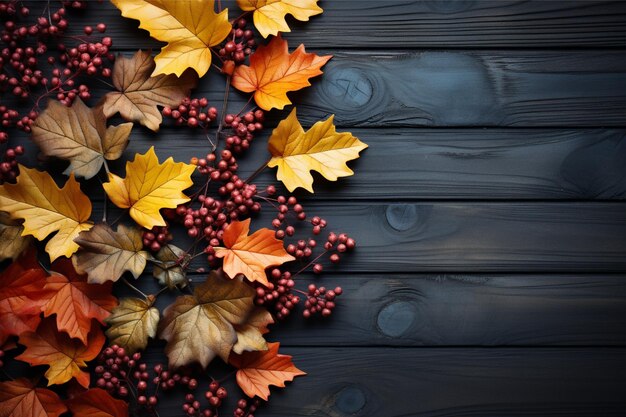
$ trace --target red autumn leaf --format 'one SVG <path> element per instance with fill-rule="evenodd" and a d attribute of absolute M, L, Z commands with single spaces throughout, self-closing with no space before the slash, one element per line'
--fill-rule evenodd
<path fill-rule="evenodd" d="M 245 352 L 240 355 L 232 353 L 229 359 L 230 364 L 237 368 L 236 380 L 241 389 L 251 398 L 257 396 L 267 401 L 270 394 L 269 386 L 285 387 L 285 381 L 292 381 L 294 377 L 307 374 L 294 366 L 289 355 L 279 354 L 278 351 L 280 343 L 268 343 L 268 350 L 264 351 L 253 351 Z"/>
<path fill-rule="evenodd" d="M 35 388 L 31 381 L 21 378 L 14 381 L 0 382 L 0 417 L 57 417 L 67 411 L 67 408 L 57 394 L 50 390 L 42 388 Z"/>
<path fill-rule="evenodd" d="M 10 335 L 18 335 L 26 331 L 34 331 L 40 322 L 40 309 L 41 303 L 40 299 L 46 280 L 47 274 L 36 261 L 36 250 L 30 249 L 8 266 L 6 270 L 0 273 L 0 345 L 4 343 Z"/>
<path fill-rule="evenodd" d="M 90 417 L 129 417 L 128 404 L 124 401 L 113 398 L 107 391 L 99 388 L 93 388 L 82 393 L 67 401 L 68 407 L 75 417 L 89 416 Z"/>
<path fill-rule="evenodd" d="M 80 339 L 82 343 L 87 343 L 88 334 L 92 326 L 92 319 L 98 320 L 101 324 L 105 324 L 104 320 L 110 315 L 110 311 L 118 304 L 116 298 L 111 294 L 112 288 L 112 282 L 101 284 L 88 284 L 86 275 L 78 275 L 69 259 L 58 259 L 52 266 L 53 271 L 44 288 L 48 292 L 41 310 L 47 318 L 55 313 L 58 330 L 66 332 L 70 336 Z"/>
<path fill-rule="evenodd" d="M 105 341 L 104 335 L 98 324 L 93 322 L 86 345 L 75 339 L 72 339 L 65 334 L 58 331 L 53 320 L 45 319 L 38 327 L 36 332 L 25 332 L 20 336 L 19 343 L 26 346 L 26 350 L 20 355 L 15 358 L 27 362 L 32 365 L 50 365 L 45 374 L 49 385 L 65 383 L 74 377 L 85 388 L 89 387 L 90 375 L 81 369 L 87 366 L 87 362 L 94 359 L 99 353 Z"/>
<path fill-rule="evenodd" d="M 266 228 L 261 229 L 249 235 L 250 218 L 243 221 L 232 221 L 223 233 L 223 241 L 226 248 L 216 248 L 215 257 L 224 258 L 223 267 L 224 272 L 232 279 L 238 274 L 242 274 L 250 281 L 257 281 L 267 286 L 268 282 L 265 269 L 271 266 L 277 266 L 296 259 L 285 251 L 283 241 L 276 239 L 274 231 Z"/>
<path fill-rule="evenodd" d="M 232 85 L 243 92 L 254 92 L 254 98 L 257 105 L 266 111 L 273 108 L 282 109 L 291 102 L 287 96 L 287 92 L 299 90 L 310 85 L 309 78 L 322 74 L 321 68 L 332 56 L 321 56 L 311 53 L 306 53 L 304 45 L 300 45 L 293 53 L 289 53 L 287 41 L 283 40 L 280 35 L 275 37 L 266 46 L 261 46 L 250 57 L 250 66 L 244 65 L 237 66 L 232 77 Z"/>

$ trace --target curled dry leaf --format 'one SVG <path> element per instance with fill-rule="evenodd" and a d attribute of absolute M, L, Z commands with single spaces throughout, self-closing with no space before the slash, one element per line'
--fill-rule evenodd
<path fill-rule="evenodd" d="M 0 417 L 58 417 L 67 411 L 67 407 L 56 393 L 48 389 L 42 388 L 36 388 L 32 382 L 25 378 L 20 378 L 13 381 L 0 382 Z"/>
<path fill-rule="evenodd" d="M 132 128 L 132 123 L 126 123 L 116 126 L 106 126 L 106 118 L 101 108 L 89 109 L 80 98 L 76 98 L 72 106 L 68 107 L 55 100 L 49 100 L 47 107 L 37 118 L 32 127 L 32 139 L 41 149 L 45 155 L 58 157 L 70 161 L 70 164 L 64 173 L 68 175 L 73 172 L 77 177 L 91 178 L 99 172 L 105 161 L 118 159 L 122 154 L 128 143 L 128 138 Z"/>
<path fill-rule="evenodd" d="M 26 332 L 20 335 L 19 343 L 26 346 L 26 350 L 20 355 L 15 358 L 27 362 L 31 365 L 50 365 L 44 376 L 48 379 L 48 386 L 56 384 L 62 384 L 73 378 L 83 387 L 88 388 L 90 379 L 89 373 L 81 370 L 87 366 L 87 362 L 93 360 L 99 353 L 105 341 L 105 337 L 97 323 L 93 322 L 88 339 L 85 344 L 62 333 L 57 330 L 54 320 L 44 319 L 38 327 L 36 332 Z"/>
<path fill-rule="evenodd" d="M 47 274 L 45 270 L 38 264 L 34 248 L 30 248 L 7 267 L 0 275 L 0 346 L 12 335 L 18 336 L 26 331 L 34 331 L 41 321 L 40 316 L 42 301 Z"/>
<path fill-rule="evenodd" d="M 243 274 L 250 282 L 257 281 L 264 285 L 268 284 L 265 269 L 272 266 L 277 266 L 296 259 L 285 251 L 283 241 L 276 238 L 274 231 L 266 228 L 260 229 L 249 236 L 250 218 L 243 221 L 232 221 L 225 230 L 223 236 L 224 248 L 216 248 L 215 257 L 224 258 L 223 265 L 223 270 L 229 277 L 233 278 L 239 274 Z"/>
<path fill-rule="evenodd" d="M 148 343 L 148 339 L 156 337 L 156 332 L 159 319 L 159 310 L 153 306 L 155 300 L 155 296 L 149 295 L 147 299 L 131 298 L 124 298 L 120 299 L 120 304 L 114 308 L 111 314 L 105 321 L 110 327 L 106 332 L 110 344 L 116 344 L 124 348 L 130 356 L 137 351 L 145 349 Z"/>
<path fill-rule="evenodd" d="M 23 228 L 21 224 L 14 220 L 12 220 L 8 214 L 4 212 L 0 212 L 0 261 L 7 259 L 16 259 L 32 242 L 32 236 L 22 236 Z"/>
<path fill-rule="evenodd" d="M 167 74 L 175 73 L 178 77 L 188 68 L 193 68 L 201 78 L 210 68 L 212 52 L 210 48 L 222 42 L 228 35 L 232 28 L 228 21 L 228 9 L 216 14 L 213 0 L 197 0 L 191 1 L 169 0 L 112 0 L 113 4 L 122 11 L 122 16 L 140 21 L 139 27 L 148 31 L 152 37 L 160 41 L 168 43 L 155 58 L 156 66 L 152 75 Z"/>
<path fill-rule="evenodd" d="M 140 229 L 127 227 L 122 224 L 118 225 L 117 231 L 112 230 L 107 224 L 98 224 L 88 231 L 81 232 L 75 240 L 81 248 L 72 259 L 77 272 L 87 274 L 89 283 L 103 283 L 107 281 L 117 281 L 125 271 L 131 272 L 134 277 L 138 278 L 145 268 L 149 253 L 143 250 L 142 233 Z"/>
<path fill-rule="evenodd" d="M 153 275 L 161 285 L 166 285 L 170 290 L 178 286 L 183 287 L 187 286 L 186 268 L 191 260 L 191 256 L 186 252 L 175 245 L 170 244 L 161 248 L 155 257 L 157 261 L 154 262 Z"/>
<path fill-rule="evenodd" d="M 280 32 L 289 32 L 291 31 L 285 19 L 286 14 L 290 14 L 296 19 L 302 21 L 308 21 L 310 17 L 322 13 L 324 10 L 317 6 L 317 0 L 237 0 L 239 7 L 245 11 L 253 11 L 253 17 L 254 25 L 265 39 L 270 35 L 276 35 Z"/>
<path fill-rule="evenodd" d="M 332 116 L 326 120 L 315 123 L 306 133 L 297 119 L 295 107 L 285 120 L 281 121 L 270 137 L 268 147 L 272 157 L 267 166 L 271 168 L 278 167 L 277 179 L 283 182 L 290 192 L 301 187 L 313 193 L 313 178 L 310 171 L 317 171 L 329 180 L 336 181 L 338 177 L 350 176 L 354 173 L 345 162 L 358 158 L 360 152 L 368 146 L 348 132 L 336 132 Z"/>
<path fill-rule="evenodd" d="M 181 192 L 193 184 L 191 177 L 196 167 L 192 165 L 183 163 L 175 163 L 171 157 L 160 164 L 152 146 L 144 155 L 137 154 L 134 160 L 126 163 L 126 178 L 122 178 L 109 172 L 109 182 L 102 185 L 113 203 L 120 208 L 129 208 L 131 217 L 140 225 L 147 229 L 151 229 L 155 226 L 166 226 L 165 220 L 158 211 L 163 208 L 173 208 L 190 200 L 191 199 Z"/>
<path fill-rule="evenodd" d="M 67 401 L 67 405 L 75 417 L 129 417 L 128 402 L 114 398 L 106 391 L 99 388 L 92 388 L 77 395 Z"/>
<path fill-rule="evenodd" d="M 291 360 L 291 356 L 278 353 L 280 343 L 268 343 L 268 350 L 264 351 L 246 352 L 240 355 L 235 353 L 231 354 L 229 361 L 232 365 L 238 369 L 236 379 L 239 386 L 250 398 L 257 396 L 267 401 L 270 394 L 269 386 L 285 387 L 285 381 L 292 381 L 294 377 L 307 374 L 294 366 Z"/>
<path fill-rule="evenodd" d="M 168 341 L 165 350 L 168 357 L 170 366 L 175 368 L 195 362 L 199 362 L 205 368 L 217 354 L 226 362 L 233 346 L 237 341 L 237 334 L 234 326 L 245 324 L 255 307 L 254 302 L 255 290 L 238 279 L 230 280 L 225 279 L 221 270 L 212 270 L 206 281 L 195 287 L 193 295 L 178 297 L 175 302 L 165 309 L 159 327 L 159 337 Z"/>
<path fill-rule="evenodd" d="M 287 92 L 299 90 L 310 85 L 309 78 L 322 74 L 321 68 L 332 56 L 318 56 L 312 53 L 306 53 L 304 45 L 300 45 L 293 53 L 289 54 L 287 42 L 279 36 L 272 39 L 267 45 L 259 47 L 255 53 L 250 56 L 250 66 L 244 65 L 237 66 L 232 78 L 232 85 L 239 90 L 246 92 L 254 92 L 254 98 L 257 105 L 265 110 L 271 110 L 272 108 L 283 109 L 285 105 L 292 104 L 287 96 Z"/>
<path fill-rule="evenodd" d="M 110 117 L 118 112 L 127 120 L 137 122 L 156 132 L 162 121 L 162 116 L 157 106 L 178 106 L 183 99 L 197 83 L 197 77 L 195 73 L 187 71 L 179 78 L 173 75 L 159 75 L 151 77 L 155 64 L 150 52 L 140 50 L 134 54 L 132 58 L 127 58 L 121 55 L 116 58 L 113 70 L 112 81 L 117 91 L 110 92 L 105 95 L 103 103 L 103 110 L 106 117 Z"/>
<path fill-rule="evenodd" d="M 79 184 L 71 173 L 64 187 L 60 189 L 48 173 L 30 169 L 18 164 L 20 173 L 17 178 L 17 183 L 0 185 L 0 207 L 11 215 L 12 219 L 23 219 L 24 235 L 32 235 L 39 240 L 44 240 L 50 233 L 57 232 L 55 236 L 50 239 L 46 246 L 46 250 L 49 254 L 52 261 L 61 256 L 70 257 L 79 247 L 74 241 L 80 232 L 91 228 L 92 224 L 89 220 L 92 206 L 89 198 L 81 192 Z"/>
<path fill-rule="evenodd" d="M 245 324 L 234 326 L 237 334 L 237 343 L 233 346 L 232 351 L 239 354 L 247 350 L 267 350 L 267 343 L 263 336 L 265 334 L 270 330 L 266 327 L 274 322 L 272 316 L 264 307 L 256 307 L 253 311 Z"/>
<path fill-rule="evenodd" d="M 56 315 L 57 330 L 65 332 L 72 338 L 77 338 L 83 343 L 87 343 L 88 335 L 92 328 L 92 319 L 98 320 L 101 324 L 105 324 L 105 319 L 109 316 L 111 311 L 118 303 L 116 298 L 112 294 L 112 283 L 108 282 L 104 284 L 91 284 L 87 282 L 87 276 L 76 273 L 70 260 L 64 259 L 55 262 L 52 266 L 53 270 L 44 287 L 46 294 L 42 299 L 43 303 L 41 309 L 45 317 Z"/>

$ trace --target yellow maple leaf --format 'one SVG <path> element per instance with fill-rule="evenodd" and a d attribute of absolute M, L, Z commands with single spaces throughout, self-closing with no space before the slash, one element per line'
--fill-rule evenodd
<path fill-rule="evenodd" d="M 225 248 L 216 248 L 215 257 L 224 258 L 223 265 L 224 272 L 231 278 L 235 278 L 239 274 L 243 274 L 250 282 L 257 281 L 267 286 L 268 282 L 265 269 L 271 266 L 277 266 L 296 259 L 285 251 L 283 241 L 275 238 L 275 232 L 264 227 L 249 236 L 250 218 L 243 221 L 234 221 L 224 230 L 223 239 Z"/>
<path fill-rule="evenodd" d="M 304 45 L 300 45 L 293 53 L 289 53 L 287 41 L 283 40 L 279 35 L 271 40 L 267 45 L 261 46 L 250 57 L 250 66 L 244 65 L 237 66 L 232 78 L 232 85 L 239 90 L 246 92 L 254 92 L 254 98 L 257 105 L 266 111 L 273 108 L 282 109 L 291 102 L 287 96 L 287 92 L 299 90 L 310 85 L 309 78 L 322 74 L 321 68 L 332 56 L 319 56 L 313 53 L 306 53 Z"/>
<path fill-rule="evenodd" d="M 276 35 L 280 32 L 289 32 L 291 31 L 285 19 L 286 14 L 290 14 L 296 19 L 302 21 L 308 21 L 310 17 L 322 13 L 324 10 L 317 6 L 317 0 L 237 0 L 239 7 L 245 11 L 254 11 L 253 17 L 254 25 L 265 39 L 270 35 Z"/>
<path fill-rule="evenodd" d="M 64 187 L 60 189 L 48 173 L 42 172 L 19 165 L 19 172 L 16 184 L 5 184 L 0 186 L 0 207 L 11 215 L 12 219 L 24 219 L 22 235 L 31 235 L 41 241 L 54 232 L 58 232 L 50 239 L 45 248 L 52 261 L 61 256 L 69 257 L 78 249 L 78 245 L 74 241 L 80 232 L 91 228 L 92 224 L 89 220 L 92 206 L 90 200 L 81 192 L 79 184 L 71 173 Z"/>
<path fill-rule="evenodd" d="M 317 122 L 305 133 L 296 116 L 296 109 L 294 108 L 288 117 L 282 121 L 272 133 L 268 143 L 268 147 L 272 157 L 266 166 L 271 168 L 278 167 L 277 179 L 283 182 L 290 192 L 299 186 L 313 193 L 313 178 L 310 172 L 312 170 L 317 171 L 329 180 L 336 181 L 338 177 L 350 176 L 354 172 L 347 166 L 346 162 L 359 157 L 359 152 L 369 146 L 347 132 L 336 132 L 333 122 L 334 115 L 323 121 Z"/>
<path fill-rule="evenodd" d="M 168 43 L 155 58 L 156 66 L 152 75 L 167 74 L 175 74 L 180 77 L 187 68 L 192 68 L 202 77 L 210 67 L 212 54 L 210 47 L 217 45 L 225 39 L 233 28 L 228 21 L 228 9 L 214 13 L 214 0 L 111 0 L 114 5 L 122 11 L 122 16 L 140 21 L 140 28 L 147 30 L 154 39 Z"/>
<path fill-rule="evenodd" d="M 165 208 L 173 208 L 191 199 L 181 192 L 193 184 L 191 176 L 196 166 L 183 163 L 175 163 L 171 157 L 160 164 L 152 146 L 144 155 L 137 154 L 134 160 L 126 163 L 126 178 L 122 178 L 109 172 L 109 182 L 103 184 L 104 189 L 113 203 L 120 208 L 129 208 L 131 217 L 141 226 L 150 229 L 155 226 L 166 226 L 165 222 L 158 210 Z"/>

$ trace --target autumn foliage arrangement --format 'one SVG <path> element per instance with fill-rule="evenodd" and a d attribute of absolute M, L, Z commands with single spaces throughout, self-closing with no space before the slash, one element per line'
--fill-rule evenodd
<path fill-rule="evenodd" d="M 101 2 L 71 1 L 40 3 L 42 10 L 32 10 L 20 1 L 0 1 L 2 51 L 0 57 L 1 124 L 0 199 L 0 322 L 0 417 L 158 415 L 163 395 L 180 396 L 180 413 L 209 417 L 228 414 L 225 380 L 234 375 L 242 397 L 231 404 L 234 417 L 253 417 L 270 395 L 270 386 L 281 387 L 304 372 L 294 365 L 290 356 L 279 353 L 279 343 L 268 341 L 270 326 L 286 318 L 301 304 L 303 318 L 330 316 L 342 291 L 304 282 L 303 272 L 323 273 L 325 259 L 337 264 L 356 244 L 346 233 L 327 232 L 327 220 L 309 215 L 295 196 L 288 194 L 299 188 L 314 193 L 312 170 L 331 182 L 353 173 L 346 164 L 368 146 L 348 132 L 337 132 L 331 116 L 305 130 L 298 120 L 295 106 L 269 135 L 267 161 L 247 179 L 238 175 L 238 158 L 247 152 L 267 152 L 251 148 L 254 138 L 262 134 L 267 113 L 292 105 L 287 93 L 308 87 L 331 56 L 318 56 L 301 45 L 292 51 L 280 32 L 290 32 L 286 15 L 303 22 L 322 12 L 317 0 L 237 0 L 236 18 L 229 18 L 229 10 L 211 0 L 111 0 L 125 18 L 139 20 L 139 27 L 166 44 L 155 57 L 149 50 L 114 57 L 106 22 L 84 27 L 82 36 L 68 35 L 74 15 L 90 16 L 88 8 L 99 8 Z M 136 130 L 157 132 L 164 123 L 197 132 L 198 148 L 205 152 L 186 163 L 157 157 L 158 143 L 126 161 L 125 170 L 114 169 Z M 220 110 L 205 97 L 192 97 L 200 77 L 221 77 L 226 83 Z M 144 353 L 152 345 L 163 346 L 169 363 L 148 365 Z M 233 90 L 249 94 L 248 103 L 237 113 L 228 113 L 228 99 Z M 264 168 L 276 168 L 277 185 L 257 187 L 253 181 Z M 274 211 L 271 229 L 255 225 L 258 212 Z M 211 376 L 215 362 L 226 363 L 230 370 L 222 379 Z M 151 273 L 161 289 L 145 292 L 145 283 Z M 21 363 L 33 366 L 22 375 L 10 375 Z M 50 158 L 64 161 L 65 171 L 56 169 Z M 39 151 L 43 163 L 34 162 L 28 156 Z M 95 204 L 102 205 L 101 217 L 94 221 Z M 115 296 L 133 290 L 134 296 Z"/>

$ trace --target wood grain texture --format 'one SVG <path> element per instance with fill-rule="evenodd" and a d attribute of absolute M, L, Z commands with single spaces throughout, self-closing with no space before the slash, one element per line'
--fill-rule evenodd
<path fill-rule="evenodd" d="M 321 2 L 325 14 L 301 23 L 289 17 L 288 21 L 293 31 L 286 36 L 295 43 L 304 43 L 310 48 L 382 48 L 386 49 L 403 48 L 473 48 L 626 47 L 626 32 L 623 23 L 626 18 L 626 7 L 623 2 L 615 1 L 496 1 L 443 1 L 361 0 L 357 2 L 342 0 Z M 91 6 L 101 20 L 116 23 L 106 32 L 113 37 L 116 49 L 156 48 L 162 45 L 155 41 L 151 41 L 147 33 L 136 31 L 137 23 L 129 19 L 118 23 L 119 12 L 106 1 L 101 5 Z M 95 24 L 94 15 L 88 13 L 78 21 L 72 33 L 80 34 L 81 24 Z M 233 1 L 223 1 L 222 5 L 229 7 L 231 17 L 238 13 Z"/>
<path fill-rule="evenodd" d="M 389 273 L 394 272 L 598 272 L 623 272 L 626 268 L 626 203 L 479 203 L 468 202 L 450 203 L 388 203 L 355 204 L 329 202 L 325 203 L 303 203 L 306 210 L 327 219 L 331 230 L 346 232 L 357 240 L 357 248 L 340 265 L 338 270 L 345 272 Z M 267 212 L 254 222 L 253 229 L 270 226 L 272 213 Z M 101 218 L 101 204 L 95 203 L 93 219 Z M 206 267 L 206 261 L 197 257 L 193 267 Z M 295 236 L 307 237 L 310 232 L 304 229 L 303 234 Z"/>
<path fill-rule="evenodd" d="M 582 199 L 626 199 L 626 130 L 622 129 L 436 129 L 409 129 L 405 128 L 373 129 L 357 128 L 350 131 L 369 145 L 369 149 L 361 153 L 361 158 L 349 163 L 356 175 L 331 182 L 322 179 L 316 180 L 314 199 L 353 200 L 389 199 L 393 201 L 415 199 L 477 199 L 486 200 L 509 199 L 553 199 L 557 200 Z M 133 131 L 132 139 L 122 160 L 131 159 L 135 152 L 143 153 L 153 144 L 161 157 L 173 156 L 176 161 L 187 161 L 194 156 L 201 156 L 198 150 L 207 142 L 201 132 L 187 129 L 164 127 L 158 136 L 165 139 L 156 140 L 153 133 L 136 126 Z M 246 178 L 267 160 L 266 141 L 271 133 L 270 129 L 255 139 L 252 151 L 238 159 L 242 178 Z M 277 184 L 275 170 L 267 169 L 253 182 L 263 187 L 270 184 Z M 172 141 L 166 139 L 174 136 L 178 139 Z M 115 168 L 122 168 L 122 164 L 117 163 Z"/>
<path fill-rule="evenodd" d="M 336 417 L 359 416 L 393 417 L 492 416 L 623 416 L 626 402 L 622 394 L 626 388 L 626 351 L 621 348 L 505 348 L 456 348 L 324 348 L 313 347 L 309 348 L 285 348 L 280 351 L 294 356 L 295 365 L 310 373 L 289 383 L 285 391 L 272 388 L 269 405 L 260 409 L 257 414 L 268 417 Z M 161 415 L 178 416 L 180 404 L 171 398 L 159 408 Z"/>

